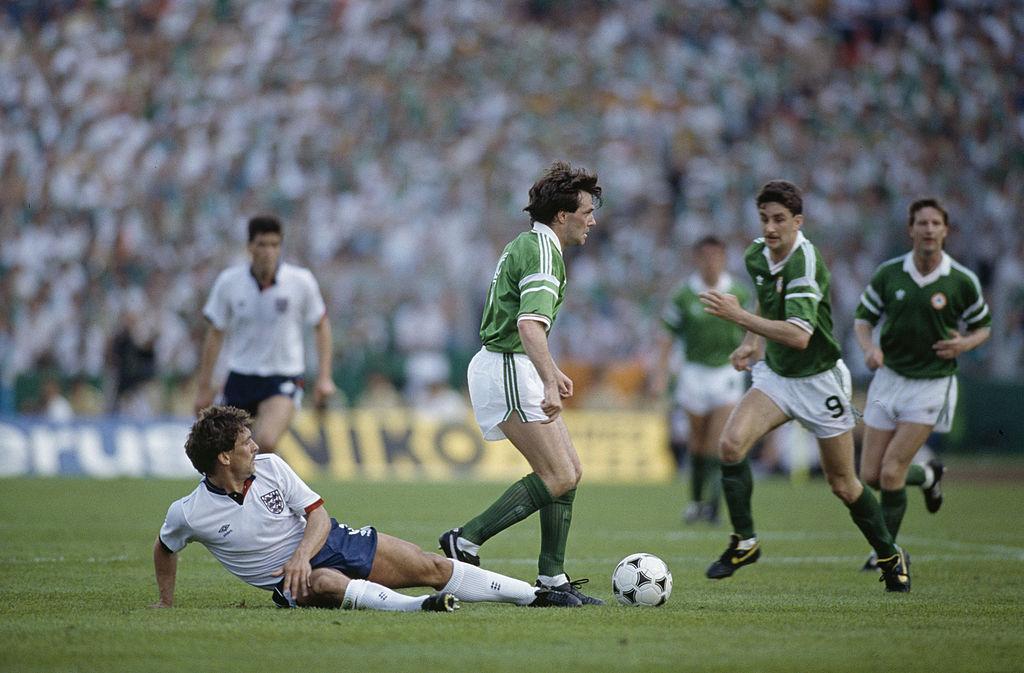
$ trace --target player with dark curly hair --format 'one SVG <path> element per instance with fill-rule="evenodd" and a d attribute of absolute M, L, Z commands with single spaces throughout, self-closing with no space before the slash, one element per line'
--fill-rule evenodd
<path fill-rule="evenodd" d="M 273 592 L 273 601 L 281 607 L 307 607 L 450 612 L 459 607 L 459 601 L 493 601 L 540 607 L 581 607 L 581 601 L 571 594 L 535 587 L 525 582 L 422 550 L 410 542 L 378 532 L 374 527 L 351 528 L 328 516 L 322 500 L 278 455 L 260 453 L 251 431 L 252 419 L 246 411 L 232 407 L 216 406 L 203 408 L 186 441 L 186 454 L 204 478 L 191 494 L 171 504 L 152 551 L 160 600 L 153 607 L 173 606 L 178 554 L 189 542 L 201 542 L 228 571 L 251 585 Z M 392 589 L 430 586 L 439 592 L 429 596 L 407 596 Z"/>
<path fill-rule="evenodd" d="M 577 588 L 587 580 L 570 581 L 564 570 L 564 559 L 577 485 L 581 477 L 580 461 L 561 415 L 563 399 L 573 395 L 573 381 L 556 366 L 548 347 L 547 337 L 564 299 L 567 275 L 562 253 L 567 246 L 584 244 L 595 222 L 594 211 L 599 207 L 602 192 L 597 175 L 560 161 L 553 163 L 529 191 L 529 204 L 524 209 L 532 219 L 531 229 L 520 234 L 504 248 L 487 293 L 480 332 L 483 345 L 468 367 L 469 390 L 476 418 L 484 437 L 489 440 L 509 439 L 528 462 L 533 471 L 509 487 L 490 507 L 460 527 L 444 532 L 438 541 L 446 556 L 479 565 L 479 549 L 489 538 L 538 511 L 542 533 L 537 585 L 575 594 L 585 604 L 602 604 L 601 600 L 584 595 Z"/>

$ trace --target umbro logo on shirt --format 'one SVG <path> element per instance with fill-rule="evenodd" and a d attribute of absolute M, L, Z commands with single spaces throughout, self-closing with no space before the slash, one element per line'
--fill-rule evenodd
<path fill-rule="evenodd" d="M 232 532 L 230 524 L 225 524 L 217 531 L 222 537 L 226 537 Z"/>

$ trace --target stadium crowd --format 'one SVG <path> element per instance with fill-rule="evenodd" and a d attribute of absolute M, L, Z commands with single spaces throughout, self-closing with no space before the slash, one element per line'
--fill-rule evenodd
<path fill-rule="evenodd" d="M 569 259 L 570 293 L 551 347 L 558 357 L 599 379 L 613 367 L 642 373 L 653 364 L 662 306 L 691 265 L 681 251 L 709 232 L 728 239 L 734 272 L 743 248 L 759 231 L 752 198 L 760 182 L 784 176 L 805 188 L 808 236 L 830 257 L 834 310 L 851 368 L 861 365 L 852 336 L 853 307 L 877 263 L 906 250 L 906 205 L 916 197 L 935 194 L 949 206 L 954 226 L 948 252 L 979 274 L 995 316 L 993 340 L 961 363 L 967 373 L 1024 380 L 1024 4 L 978 0 L 860 0 L 788 2 L 629 0 L 592 1 L 381 0 L 291 1 L 5 2 L 0 18 L 0 411 L 13 409 L 17 381 L 49 371 L 63 381 L 112 381 L 100 409 L 129 411 L 134 380 L 188 380 L 196 369 L 203 322 L 200 309 L 218 270 L 244 258 L 244 220 L 261 211 L 285 220 L 285 258 L 312 268 L 327 300 L 342 370 L 384 373 L 414 390 L 440 377 L 460 381 L 459 355 L 476 351 L 482 295 L 504 242 L 528 221 L 522 211 L 529 185 L 552 159 L 567 158 L 598 171 L 607 196 L 591 241 Z M 145 413 L 182 410 L 191 398 L 183 393 L 140 405 Z M 642 390 L 642 377 L 619 376 L 619 400 Z M 38 408 L 40 397 L 19 396 L 23 410 Z"/>

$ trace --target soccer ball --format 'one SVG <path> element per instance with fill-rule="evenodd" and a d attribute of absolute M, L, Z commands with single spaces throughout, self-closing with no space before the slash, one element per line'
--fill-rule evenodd
<path fill-rule="evenodd" d="M 612 592 L 621 604 L 632 606 L 660 606 L 668 600 L 672 591 L 672 575 L 664 561 L 650 553 L 634 553 L 621 560 L 612 574 Z"/>

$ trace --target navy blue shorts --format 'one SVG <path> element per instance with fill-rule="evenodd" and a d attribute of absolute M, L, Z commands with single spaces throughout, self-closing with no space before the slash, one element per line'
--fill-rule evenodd
<path fill-rule="evenodd" d="M 224 387 L 223 398 L 223 404 L 246 410 L 251 416 L 256 416 L 258 407 L 261 402 L 276 395 L 283 395 L 295 400 L 297 407 L 301 402 L 301 398 L 304 382 L 301 376 L 292 377 L 288 376 L 262 376 L 241 374 L 234 372 L 230 372 Z"/>
<path fill-rule="evenodd" d="M 365 579 L 371 572 L 377 546 L 378 535 L 376 529 L 369 526 L 353 530 L 346 525 L 340 524 L 332 516 L 331 521 L 331 529 L 322 548 L 309 562 L 313 569 L 326 567 L 338 570 L 351 579 Z M 289 600 L 282 592 L 283 579 L 273 590 L 273 600 L 279 607 L 294 607 L 294 602 Z"/>

